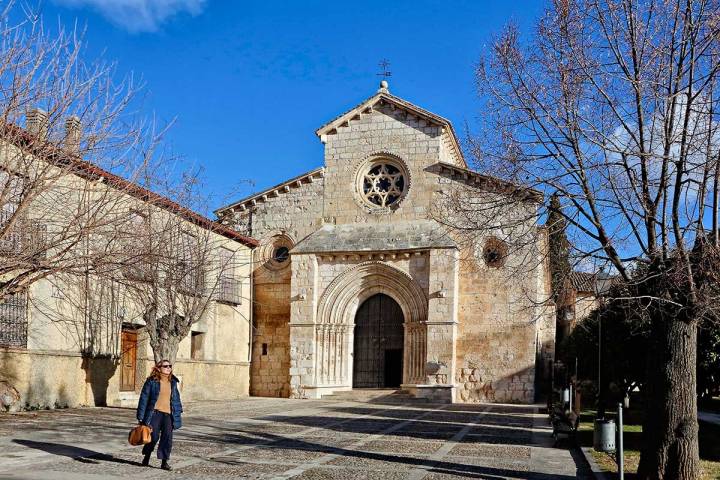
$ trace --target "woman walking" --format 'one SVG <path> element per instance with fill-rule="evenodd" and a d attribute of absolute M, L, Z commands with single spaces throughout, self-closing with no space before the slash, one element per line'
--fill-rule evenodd
<path fill-rule="evenodd" d="M 151 442 L 144 446 L 142 451 L 144 455 L 142 466 L 148 466 L 151 454 L 159 440 L 157 456 L 161 461 L 161 469 L 172 470 L 168 462 L 171 452 L 173 431 L 182 425 L 181 414 L 183 410 L 177 385 L 179 380 L 172 373 L 172 364 L 167 360 L 162 360 L 154 366 L 151 374 L 144 383 L 140 396 L 136 415 L 139 422 L 152 428 Z"/>

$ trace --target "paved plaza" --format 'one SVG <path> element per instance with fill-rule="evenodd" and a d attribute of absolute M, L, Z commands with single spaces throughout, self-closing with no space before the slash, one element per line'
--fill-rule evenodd
<path fill-rule="evenodd" d="M 437 405 L 410 403 L 366 403 L 342 401 L 249 398 L 237 401 L 189 404 L 186 408 L 183 429 L 176 431 L 172 458 L 173 472 L 159 470 L 159 461 L 153 455 L 150 468 L 140 467 L 140 447 L 131 447 L 126 442 L 127 433 L 134 423 L 134 411 L 125 409 L 95 408 L 0 414 L 0 479 L 68 479 L 87 480 L 125 478 L 152 479 L 226 479 L 230 478 L 295 479 L 353 479 L 414 480 L 483 478 L 488 479 L 551 479 L 592 478 L 580 455 L 561 446 L 554 448 L 545 414 L 538 413 L 539 407 L 504 405 Z"/>

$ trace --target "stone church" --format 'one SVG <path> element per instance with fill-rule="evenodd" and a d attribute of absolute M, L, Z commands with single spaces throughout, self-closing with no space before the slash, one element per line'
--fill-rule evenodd
<path fill-rule="evenodd" d="M 315 399 L 334 392 L 362 388 L 399 388 L 417 397 L 439 402 L 533 402 L 547 367 L 554 354 L 554 313 L 547 305 L 549 276 L 544 254 L 547 242 L 543 228 L 537 225 L 537 207 L 543 195 L 529 190 L 518 196 L 518 187 L 505 188 L 502 181 L 469 170 L 451 122 L 390 93 L 384 80 L 376 93 L 315 131 L 325 149 L 323 166 L 219 209 L 216 213 L 223 223 L 262 242 L 255 253 L 253 279 L 254 306 L 251 376 L 251 395 Z M 457 185 L 469 196 L 507 202 L 509 215 L 531 212 L 534 242 L 523 255 L 508 248 L 506 232 L 482 233 L 469 242 L 460 240 L 460 233 L 439 223 L 434 209 L 443 192 Z M 512 262 L 529 262 L 522 276 L 508 276 L 505 271 Z"/>

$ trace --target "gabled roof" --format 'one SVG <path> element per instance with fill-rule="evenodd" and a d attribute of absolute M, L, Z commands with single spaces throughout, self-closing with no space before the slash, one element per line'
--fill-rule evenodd
<path fill-rule="evenodd" d="M 307 172 L 264 190 L 253 194 L 231 204 L 219 208 L 214 212 L 216 216 L 221 217 L 226 211 L 238 209 L 243 211 L 256 204 L 267 200 L 267 199 L 279 196 L 290 191 L 291 188 L 296 188 L 308 183 L 312 183 L 317 179 L 324 177 L 324 167 L 320 167 L 308 172 Z"/>
<path fill-rule="evenodd" d="M 119 190 L 141 201 L 149 203 L 178 216 L 191 223 L 230 239 L 237 241 L 250 248 L 255 248 L 260 244 L 256 239 L 243 235 L 236 231 L 179 204 L 168 198 L 110 172 L 97 165 L 82 159 L 76 155 L 70 153 L 46 140 L 40 140 L 21 127 L 14 124 L 1 124 L 0 129 L 0 138 L 11 138 L 13 143 L 46 161 L 62 167 L 68 167 L 70 173 L 86 180 L 95 181 L 102 179 L 105 184 Z"/>
<path fill-rule="evenodd" d="M 338 128 L 346 125 L 352 120 L 364 113 L 370 112 L 376 105 L 391 104 L 431 123 L 445 128 L 449 134 L 456 153 L 466 167 L 467 165 L 456 134 L 450 121 L 401 98 L 390 94 L 385 83 L 374 95 L 320 127 L 316 132 L 317 136 L 324 140 L 326 135 L 331 134 Z"/>
<path fill-rule="evenodd" d="M 611 286 L 619 281 L 619 277 L 600 272 L 593 272 L 595 273 L 576 271 L 570 273 L 569 278 L 572 288 L 579 292 L 589 292 L 599 296 L 607 293 Z"/>

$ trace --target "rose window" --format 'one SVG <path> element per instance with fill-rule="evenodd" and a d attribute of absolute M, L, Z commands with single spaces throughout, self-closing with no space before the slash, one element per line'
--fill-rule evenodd
<path fill-rule="evenodd" d="M 374 205 L 380 207 L 389 207 L 399 200 L 404 192 L 406 187 L 405 177 L 402 171 L 397 167 L 389 163 L 374 164 L 362 177 L 362 192 L 365 200 Z"/>

